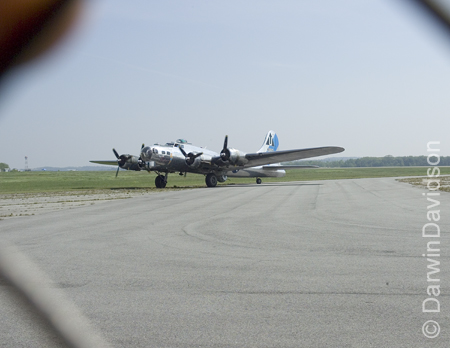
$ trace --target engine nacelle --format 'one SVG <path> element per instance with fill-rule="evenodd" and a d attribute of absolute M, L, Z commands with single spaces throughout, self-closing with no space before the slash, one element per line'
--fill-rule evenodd
<path fill-rule="evenodd" d="M 189 157 L 186 158 L 185 161 L 186 165 L 190 167 L 191 168 L 197 168 L 201 165 L 202 159 L 200 159 L 204 156 L 201 156 L 197 157 L 193 160 Z M 189 156 L 190 155 L 192 154 L 187 155 Z"/>
<path fill-rule="evenodd" d="M 230 163 L 234 165 L 241 165 L 246 163 L 247 162 L 245 158 L 245 153 L 242 152 L 236 149 L 230 148 L 232 149 L 227 149 L 227 158 Z"/>
<path fill-rule="evenodd" d="M 120 168 L 128 170 L 140 171 L 141 169 L 141 162 L 137 156 L 129 155 L 121 155 L 119 164 Z"/>
<path fill-rule="evenodd" d="M 144 161 L 150 161 L 151 157 L 152 157 L 153 151 L 151 147 L 147 146 L 141 150 L 141 159 Z"/>

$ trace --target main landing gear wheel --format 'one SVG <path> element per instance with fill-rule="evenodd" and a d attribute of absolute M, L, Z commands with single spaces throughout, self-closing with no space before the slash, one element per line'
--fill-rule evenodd
<path fill-rule="evenodd" d="M 216 175 L 212 173 L 210 173 L 206 175 L 205 181 L 207 186 L 209 187 L 213 187 L 217 186 L 217 182 L 218 182 Z"/>
<path fill-rule="evenodd" d="M 158 188 L 165 188 L 166 186 L 166 181 L 164 176 L 162 175 L 158 175 L 155 179 L 155 186 Z"/>
<path fill-rule="evenodd" d="M 261 184 L 262 182 L 263 181 L 259 178 L 257 178 L 256 181 L 257 184 Z"/>

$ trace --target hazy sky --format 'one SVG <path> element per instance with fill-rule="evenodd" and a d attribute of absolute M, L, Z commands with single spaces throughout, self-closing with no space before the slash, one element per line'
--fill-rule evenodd
<path fill-rule="evenodd" d="M 28 156 L 29 167 L 90 165 L 89 160 L 113 159 L 112 146 L 122 153 L 139 154 L 141 144 L 163 143 L 181 138 L 216 151 L 221 151 L 224 135 L 229 134 L 229 146 L 252 153 L 259 148 L 267 131 L 273 128 L 279 136 L 281 149 L 334 145 L 346 147 L 343 156 L 425 155 L 427 141 L 441 141 L 441 155 L 450 155 L 450 38 L 415 8 L 400 0 L 240 1 L 205 1 L 93 0 L 85 3 L 85 11 L 78 25 L 61 45 L 35 62 L 10 75 L 0 88 L 0 161 L 16 168 L 24 168 L 24 156 Z"/>

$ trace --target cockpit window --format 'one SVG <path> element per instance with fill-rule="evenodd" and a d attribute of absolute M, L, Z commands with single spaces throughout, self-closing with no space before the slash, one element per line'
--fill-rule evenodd
<path fill-rule="evenodd" d="M 187 140 L 183 139 L 177 139 L 178 140 L 175 142 L 179 143 L 184 144 L 188 143 Z"/>
<path fill-rule="evenodd" d="M 158 154 L 158 150 L 155 148 L 153 148 L 153 153 Z"/>

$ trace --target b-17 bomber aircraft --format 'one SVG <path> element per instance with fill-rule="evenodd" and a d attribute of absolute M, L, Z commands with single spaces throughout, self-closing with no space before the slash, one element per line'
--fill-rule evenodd
<path fill-rule="evenodd" d="M 218 182 L 225 182 L 228 177 L 255 177 L 258 185 L 262 183 L 261 177 L 285 177 L 285 169 L 296 168 L 309 168 L 317 166 L 287 165 L 282 165 L 279 163 L 343 152 L 344 148 L 334 146 L 277 151 L 279 144 L 278 137 L 273 131 L 269 130 L 260 149 L 254 153 L 245 153 L 239 150 L 228 147 L 228 136 L 225 136 L 223 148 L 219 154 L 201 147 L 195 146 L 182 139 L 162 145 L 158 144 L 151 146 L 142 145 L 140 156 L 125 154 L 119 155 L 114 148 L 113 152 L 118 160 L 112 161 L 89 161 L 98 164 L 118 166 L 116 176 L 120 168 L 135 171 L 145 170 L 149 172 L 153 171 L 157 173 L 155 184 L 157 188 L 164 188 L 168 181 L 168 174 L 177 172 L 181 175 L 188 173 L 204 174 L 207 187 L 215 187 Z"/>

